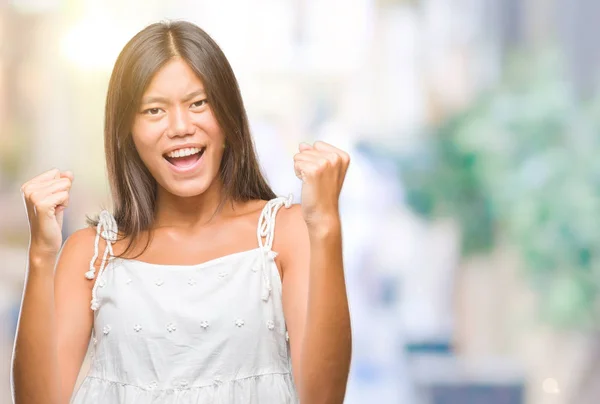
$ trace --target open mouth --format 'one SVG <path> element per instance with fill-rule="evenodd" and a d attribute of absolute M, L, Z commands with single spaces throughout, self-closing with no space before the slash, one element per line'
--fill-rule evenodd
<path fill-rule="evenodd" d="M 204 147 L 193 147 L 187 148 L 180 149 L 164 154 L 163 157 L 171 164 L 176 167 L 183 169 L 193 166 L 202 156 L 206 148 Z"/>

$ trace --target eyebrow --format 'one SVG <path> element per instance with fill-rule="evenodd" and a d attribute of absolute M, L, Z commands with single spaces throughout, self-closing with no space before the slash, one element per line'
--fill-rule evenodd
<path fill-rule="evenodd" d="M 150 96 L 142 99 L 141 105 L 155 103 L 170 104 L 170 100 L 166 98 L 158 96 Z M 200 89 L 190 93 L 183 97 L 182 102 L 186 102 L 196 97 L 201 95 L 205 95 L 204 89 Z"/>

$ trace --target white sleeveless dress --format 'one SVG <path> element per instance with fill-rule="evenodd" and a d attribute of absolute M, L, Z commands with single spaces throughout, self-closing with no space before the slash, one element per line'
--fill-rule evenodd
<path fill-rule="evenodd" d="M 70 402 L 76 404 L 185 404 L 216 403 L 270 404 L 299 403 L 291 371 L 290 351 L 282 306 L 282 284 L 274 259 L 276 254 L 272 249 L 276 215 L 281 206 L 291 206 L 291 197 L 270 200 L 262 210 L 257 229 L 257 248 L 228 255 L 196 265 L 158 265 L 135 260 L 113 257 L 112 244 L 116 239 L 117 230 L 115 220 L 106 210 L 101 213 L 93 263 L 98 255 L 98 243 L 100 235 L 107 241 L 101 266 L 96 277 L 93 264 L 85 275 L 89 279 L 95 279 L 91 305 L 95 312 L 91 369 Z"/>

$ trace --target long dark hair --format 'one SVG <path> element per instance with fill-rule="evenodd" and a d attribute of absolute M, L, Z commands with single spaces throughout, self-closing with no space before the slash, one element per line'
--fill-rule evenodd
<path fill-rule="evenodd" d="M 150 229 L 154 219 L 157 190 L 157 183 L 143 163 L 134 145 L 131 133 L 133 120 L 144 92 L 158 70 L 174 57 L 178 57 L 187 63 L 202 81 L 213 113 L 225 137 L 226 146 L 220 166 L 219 175 L 223 185 L 222 203 L 257 199 L 268 200 L 276 197 L 260 170 L 238 84 L 232 69 L 221 49 L 207 33 L 194 24 L 182 21 L 156 23 L 148 26 L 133 37 L 124 47 L 117 59 L 109 83 L 106 101 L 104 135 L 106 161 L 115 219 L 119 228 L 119 237 L 131 238 L 125 252 L 129 250 L 141 232 Z M 88 222 L 95 226 L 99 220 L 93 219 Z"/>

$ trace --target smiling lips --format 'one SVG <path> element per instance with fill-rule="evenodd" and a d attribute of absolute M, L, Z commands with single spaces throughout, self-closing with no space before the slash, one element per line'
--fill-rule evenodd
<path fill-rule="evenodd" d="M 171 167 L 177 169 L 175 170 L 179 172 L 184 171 L 188 171 L 196 166 L 205 151 L 205 147 L 191 147 L 187 148 L 183 148 L 172 151 L 162 156 L 169 162 Z"/>

